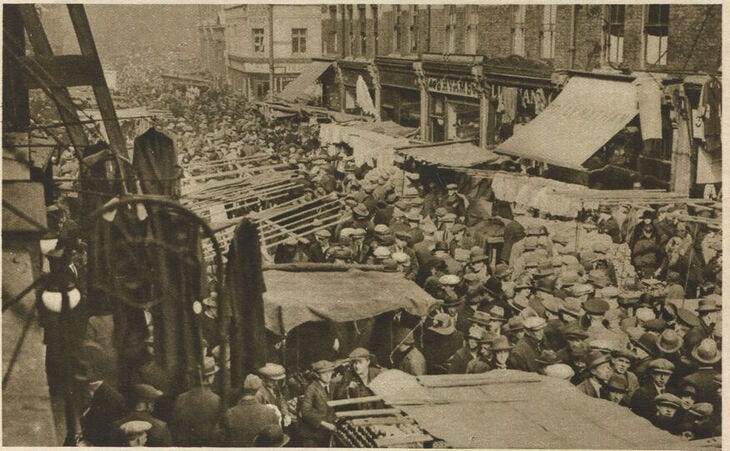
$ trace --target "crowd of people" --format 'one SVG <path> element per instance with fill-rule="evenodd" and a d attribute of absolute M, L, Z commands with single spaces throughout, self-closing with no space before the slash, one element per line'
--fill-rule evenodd
<path fill-rule="evenodd" d="M 706 229 L 692 233 L 675 213 L 685 208 L 646 206 L 632 219 L 620 208 L 601 208 L 584 216 L 579 227 L 592 232 L 592 239 L 575 250 L 554 241 L 547 227 L 531 215 L 520 215 L 509 206 L 490 199 L 491 211 L 485 211 L 481 202 L 461 192 L 457 183 L 439 184 L 434 178 L 390 168 L 357 165 L 348 146 L 321 146 L 315 124 L 297 120 L 270 122 L 243 98 L 223 91 L 158 87 L 134 90 L 136 100 L 174 113 L 158 126 L 174 139 L 185 176 L 193 175 L 194 164 L 265 155 L 265 164 L 284 163 L 300 172 L 302 192 L 321 195 L 337 192 L 348 206 L 337 226 L 317 230 L 304 240 L 289 240 L 279 245 L 273 258 L 276 263 L 312 262 L 381 265 L 384 271 L 400 272 L 440 302 L 415 328 L 400 328 L 392 366 L 413 375 L 480 373 L 512 369 L 563 379 L 585 395 L 615 403 L 671 433 L 693 439 L 719 436 L 721 421 L 721 244 L 721 237 Z M 170 399 L 151 375 L 137 379 L 125 400 L 108 381 L 85 374 L 89 407 L 83 417 L 84 440 L 93 445 L 202 446 L 328 446 L 336 429 L 334 411 L 326 401 L 369 395 L 368 384 L 381 372 L 369 350 L 357 347 L 339 360 L 316 360 L 301 390 L 290 390 L 288 370 L 278 363 L 268 363 L 237 388 L 222 422 L 218 422 L 220 351 L 210 327 L 201 386 Z M 632 278 L 616 272 L 615 249 L 628 247 Z M 203 300 L 204 314 L 215 321 L 215 298 Z"/>

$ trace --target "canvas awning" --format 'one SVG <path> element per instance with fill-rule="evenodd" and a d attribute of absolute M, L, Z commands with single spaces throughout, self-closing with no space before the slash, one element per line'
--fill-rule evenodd
<path fill-rule="evenodd" d="M 496 162 L 503 158 L 490 150 L 484 149 L 470 142 L 438 144 L 431 146 L 421 146 L 409 148 L 402 148 L 398 151 L 406 158 L 411 158 L 432 165 L 452 167 L 471 167 L 486 163 Z"/>
<path fill-rule="evenodd" d="M 298 272 L 271 270 L 264 271 L 264 279 L 267 290 L 264 294 L 265 322 L 267 329 L 277 334 L 287 333 L 297 326 L 309 321 L 321 321 L 344 322 L 370 318 L 380 314 L 404 308 L 411 314 L 421 316 L 426 314 L 430 306 L 437 301 L 413 282 L 405 279 L 401 273 L 353 270 L 348 271 Z"/>
<path fill-rule="evenodd" d="M 296 79 L 292 80 L 276 97 L 289 102 L 305 101 L 306 102 L 314 99 L 318 96 L 317 89 L 317 79 L 331 66 L 332 62 L 314 61 L 307 66 L 303 70 Z"/>
<path fill-rule="evenodd" d="M 693 444 L 655 427 L 647 420 L 635 415 L 626 408 L 602 399 L 592 398 L 582 393 L 567 381 L 514 370 L 500 370 L 479 374 L 421 376 L 417 378 L 397 370 L 387 370 L 379 375 L 369 384 L 369 388 L 389 405 L 401 409 L 431 435 L 444 440 L 450 448 L 537 448 L 560 449 L 570 448 L 593 449 L 683 449 Z"/>
<path fill-rule="evenodd" d="M 514 135 L 496 148 L 497 152 L 547 163 L 552 165 L 579 170 L 586 170 L 581 166 L 638 114 L 636 86 L 628 81 L 607 80 L 575 76 L 569 80 L 561 93 L 547 108 L 528 124 L 516 130 Z"/>

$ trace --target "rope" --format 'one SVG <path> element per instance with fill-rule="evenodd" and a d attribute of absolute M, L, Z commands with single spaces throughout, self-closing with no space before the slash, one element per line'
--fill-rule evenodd
<path fill-rule="evenodd" d="M 37 305 L 35 304 L 25 320 L 21 334 L 10 358 L 7 369 L 3 375 L 2 386 L 3 391 L 6 389 L 9 383 L 12 372 L 19 356 L 26 337 L 36 315 Z"/>
<path fill-rule="evenodd" d="M 3 207 L 8 209 L 14 214 L 27 222 L 37 228 L 41 231 L 45 232 L 47 229 L 47 227 L 41 224 L 33 218 L 21 211 L 16 207 L 11 204 L 4 199 L 3 198 L 2 203 Z"/>

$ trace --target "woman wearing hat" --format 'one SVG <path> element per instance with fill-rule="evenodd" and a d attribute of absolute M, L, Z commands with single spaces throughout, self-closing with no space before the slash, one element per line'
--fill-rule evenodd
<path fill-rule="evenodd" d="M 662 250 L 658 243 L 653 224 L 643 224 L 641 227 L 641 233 L 638 237 L 632 248 L 632 262 L 635 267 L 642 278 L 651 278 L 657 276 L 664 258 Z"/>

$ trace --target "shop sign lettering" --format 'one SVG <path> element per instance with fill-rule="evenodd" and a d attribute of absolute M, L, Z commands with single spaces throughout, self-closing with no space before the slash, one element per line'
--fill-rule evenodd
<path fill-rule="evenodd" d="M 434 92 L 463 96 L 474 97 L 479 97 L 478 83 L 474 81 L 449 79 L 443 78 L 438 78 L 428 77 L 427 82 L 428 90 Z"/>

